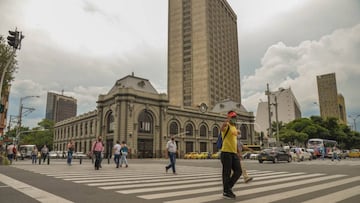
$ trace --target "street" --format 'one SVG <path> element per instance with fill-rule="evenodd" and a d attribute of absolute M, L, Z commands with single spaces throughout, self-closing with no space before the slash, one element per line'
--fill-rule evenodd
<path fill-rule="evenodd" d="M 194 203 L 205 202 L 305 202 L 337 202 L 356 203 L 360 198 L 360 159 L 349 159 L 333 162 L 328 159 L 286 163 L 279 163 L 265 162 L 261 164 L 254 160 L 245 160 L 245 165 L 250 175 L 255 179 L 246 185 L 241 178 L 233 189 L 237 196 L 236 200 L 224 200 L 222 195 L 221 165 L 220 160 L 177 160 L 177 175 L 173 175 L 171 171 L 165 173 L 165 166 L 169 160 L 161 159 L 129 159 L 129 168 L 116 168 L 112 160 L 103 160 L 102 167 L 99 171 L 95 171 L 90 159 L 83 160 L 81 165 L 78 159 L 73 160 L 73 166 L 66 166 L 66 159 L 55 159 L 50 161 L 50 164 L 32 165 L 30 160 L 18 160 L 10 166 L 0 166 L 0 190 L 1 200 L 5 202 L 80 202 L 92 203 L 99 202 L 140 202 L 144 203 L 167 202 L 171 203 L 190 202 Z"/>

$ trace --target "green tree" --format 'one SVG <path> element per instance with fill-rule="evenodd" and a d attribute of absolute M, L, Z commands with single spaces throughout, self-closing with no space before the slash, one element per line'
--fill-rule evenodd
<path fill-rule="evenodd" d="M 17 62 L 15 58 L 17 56 L 12 56 L 12 48 L 9 45 L 8 47 L 6 40 L 3 38 L 5 37 L 0 36 L 0 78 L 4 70 L 7 63 L 11 58 L 12 57 L 12 63 L 10 63 L 10 64 L 5 75 L 5 77 L 3 83 L 2 90 L 3 92 L 7 90 L 9 86 L 14 79 L 14 72 L 15 72 L 17 68 L 16 66 Z"/>
<path fill-rule="evenodd" d="M 51 151 L 52 149 L 53 143 L 53 139 L 54 123 L 53 121 L 45 119 L 43 119 L 43 120 L 39 122 L 37 127 L 33 128 L 32 130 L 24 131 L 23 132 L 20 137 L 20 144 L 34 144 L 38 146 L 40 148 L 44 145 L 46 144 Z"/>

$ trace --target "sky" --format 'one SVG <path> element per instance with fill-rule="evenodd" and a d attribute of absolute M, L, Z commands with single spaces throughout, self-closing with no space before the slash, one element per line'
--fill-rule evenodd
<path fill-rule="evenodd" d="M 89 0 L 0 0 L 0 35 L 7 37 L 9 30 L 19 29 L 25 35 L 21 49 L 17 53 L 18 69 L 11 87 L 8 118 L 19 114 L 20 97 L 35 96 L 23 100 L 23 106 L 36 109 L 22 119 L 23 126 L 35 127 L 45 116 L 47 92 L 63 93 L 77 99 L 79 115 L 96 109 L 96 101 L 99 94 L 106 94 L 118 80 L 134 72 L 135 76 L 149 79 L 159 93 L 167 93 L 167 44 L 168 22 L 168 0 L 107 0 L 103 1 Z M 267 82 L 272 92 L 280 88 L 291 88 L 300 105 L 303 118 L 319 114 L 318 97 L 316 75 L 336 72 L 337 89 L 345 98 L 346 112 L 353 117 L 360 114 L 360 95 L 358 89 L 360 85 L 360 0 L 354 0 L 242 0 L 227 0 L 237 16 L 242 103 L 248 111 L 253 111 L 255 116 L 259 100 L 266 101 L 265 91 Z M 354 120 L 348 117 L 348 124 L 354 128 Z M 356 120 L 358 132 L 360 129 L 360 117 Z"/>

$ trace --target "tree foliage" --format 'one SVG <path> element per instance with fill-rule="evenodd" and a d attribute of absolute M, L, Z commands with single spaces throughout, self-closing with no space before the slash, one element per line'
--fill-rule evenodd
<path fill-rule="evenodd" d="M 16 66 L 17 62 L 14 55 L 13 57 L 12 54 L 12 48 L 8 46 L 6 41 L 4 37 L 2 36 L 0 36 L 0 77 L 1 77 L 3 70 L 4 72 L 5 67 L 12 57 L 12 63 L 10 63 L 6 73 L 5 76 L 2 88 L 3 88 L 3 91 L 7 89 L 11 82 L 12 81 L 14 80 L 14 72 L 15 72 L 17 68 Z"/>
<path fill-rule="evenodd" d="M 280 141 L 290 145 L 301 145 L 305 146 L 307 140 L 313 138 L 317 138 L 335 140 L 339 143 L 340 147 L 345 149 L 360 148 L 360 133 L 352 131 L 349 127 L 343 124 L 339 124 L 337 118 L 329 118 L 325 119 L 325 120 L 318 116 L 313 116 L 309 118 L 303 118 L 297 119 L 287 124 L 280 130 L 279 137 Z"/>

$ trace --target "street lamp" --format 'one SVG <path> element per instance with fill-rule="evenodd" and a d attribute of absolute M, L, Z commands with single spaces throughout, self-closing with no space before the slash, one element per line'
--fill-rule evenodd
<path fill-rule="evenodd" d="M 31 111 L 35 110 L 33 109 L 35 108 L 30 108 L 24 107 L 22 101 L 23 103 L 23 100 L 34 97 L 38 98 L 41 96 L 24 96 L 26 97 L 21 97 L 20 99 L 18 119 L 18 126 L 16 134 L 16 138 L 17 142 L 18 142 L 21 129 L 22 119 L 23 109 L 27 109 Z"/>
<path fill-rule="evenodd" d="M 348 117 L 352 119 L 353 119 L 354 125 L 354 131 L 357 131 L 356 126 L 356 119 L 360 117 L 360 113 L 359 115 L 349 115 Z"/>
<path fill-rule="evenodd" d="M 267 91 L 265 91 L 265 95 L 267 95 L 268 99 L 268 105 L 269 123 L 269 136 L 271 136 L 272 131 L 271 118 L 270 109 L 270 105 L 274 105 L 275 106 L 276 126 L 276 143 L 278 147 L 280 141 L 279 140 L 279 128 L 278 111 L 278 104 L 277 97 L 280 93 L 284 91 L 286 89 L 280 88 L 282 89 L 279 89 L 278 93 L 270 92 L 269 88 L 269 84 L 267 84 Z M 276 103 L 270 103 L 270 95 L 273 95 L 274 97 L 274 102 Z"/>

